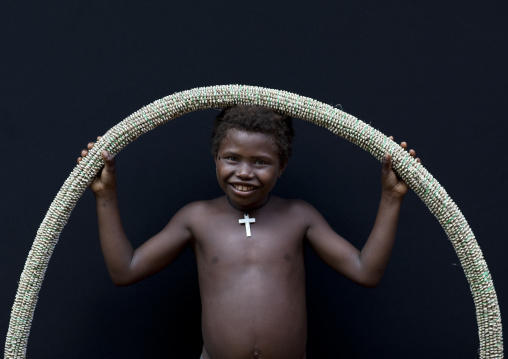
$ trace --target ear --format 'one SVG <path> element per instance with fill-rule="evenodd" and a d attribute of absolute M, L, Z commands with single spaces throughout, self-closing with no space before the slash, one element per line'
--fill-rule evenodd
<path fill-rule="evenodd" d="M 282 178 L 281 177 L 288 163 L 288 161 L 284 161 L 286 162 L 280 164 L 278 176 L 278 178 Z"/>

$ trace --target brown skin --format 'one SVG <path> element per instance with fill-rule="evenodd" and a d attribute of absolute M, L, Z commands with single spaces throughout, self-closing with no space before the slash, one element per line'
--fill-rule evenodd
<path fill-rule="evenodd" d="M 381 199 L 376 220 L 370 235 L 362 250 L 358 250 L 331 228 L 317 210 L 304 201 L 283 199 L 272 195 L 266 206 L 248 212 L 257 221 L 251 225 L 252 236 L 247 239 L 244 226 L 237 222 L 244 215 L 229 204 L 226 196 L 207 201 L 193 202 L 177 212 L 164 229 L 134 251 L 122 227 L 117 201 L 114 157 L 103 150 L 105 165 L 101 175 L 90 185 L 96 196 L 101 246 L 109 272 L 114 283 L 121 286 L 131 284 L 149 276 L 169 265 L 187 245 L 191 245 L 196 255 L 202 306 L 203 359 L 272 358 L 305 359 L 307 326 L 304 273 L 303 244 L 305 239 L 322 260 L 339 273 L 363 286 L 374 287 L 380 282 L 392 250 L 402 200 L 409 187 L 398 178 L 391 168 L 391 156 L 386 154 L 383 162 Z M 287 164 L 280 162 L 271 138 L 263 134 L 231 130 L 221 145 L 216 160 L 218 183 L 234 205 L 247 211 L 264 203 Z M 82 156 L 86 156 L 88 151 L 82 150 Z"/>

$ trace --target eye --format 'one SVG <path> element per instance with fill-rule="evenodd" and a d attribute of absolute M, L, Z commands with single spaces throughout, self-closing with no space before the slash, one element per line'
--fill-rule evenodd
<path fill-rule="evenodd" d="M 265 165 L 268 163 L 263 160 L 259 159 L 255 161 L 254 164 L 257 165 Z"/>
<path fill-rule="evenodd" d="M 238 162 L 238 157 L 230 155 L 231 156 L 225 156 L 224 159 L 226 159 L 228 161 L 234 162 Z"/>

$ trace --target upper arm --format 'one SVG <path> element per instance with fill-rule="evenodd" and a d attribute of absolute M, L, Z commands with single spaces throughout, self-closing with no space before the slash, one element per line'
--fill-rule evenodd
<path fill-rule="evenodd" d="M 198 203 L 193 203 L 184 207 L 174 215 L 167 225 L 158 233 L 149 239 L 134 251 L 130 267 L 131 275 L 131 283 L 136 282 L 153 274 L 163 269 L 174 261 L 193 239 L 192 228 L 192 220 L 194 212 L 198 211 L 200 206 Z"/>
<path fill-rule="evenodd" d="M 304 212 L 307 223 L 306 239 L 311 247 L 320 258 L 329 266 L 333 269 L 354 282 L 361 283 L 360 258 L 360 251 L 348 241 L 334 231 L 320 213 L 313 207 L 305 202 L 302 208 Z"/>

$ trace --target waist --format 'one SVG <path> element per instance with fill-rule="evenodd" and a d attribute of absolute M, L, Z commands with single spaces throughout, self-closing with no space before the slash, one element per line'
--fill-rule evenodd
<path fill-rule="evenodd" d="M 204 308 L 202 316 L 202 331 L 204 344 L 211 359 L 237 359 L 241 358 L 250 359 L 278 359 L 282 358 L 289 359 L 299 359 L 304 357 L 306 344 L 307 330 L 307 320 L 304 302 L 297 305 L 254 305 L 247 310 L 247 306 L 241 306 L 237 308 L 229 306 Z"/>

